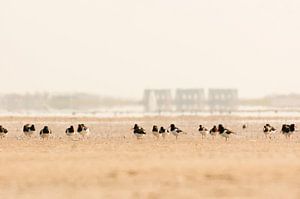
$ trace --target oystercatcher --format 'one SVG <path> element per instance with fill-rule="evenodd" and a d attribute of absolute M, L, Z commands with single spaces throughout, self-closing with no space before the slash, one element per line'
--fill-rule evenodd
<path fill-rule="evenodd" d="M 51 136 L 52 132 L 49 128 L 48 126 L 44 126 L 44 127 L 40 132 L 40 137 L 44 139 L 47 138 L 47 139 Z"/>
<path fill-rule="evenodd" d="M 209 131 L 210 135 L 214 138 L 213 139 L 218 135 L 218 129 L 216 125 L 212 126 L 214 127 Z"/>
<path fill-rule="evenodd" d="M 23 126 L 23 132 L 26 136 L 31 137 L 35 131 L 35 127 L 34 124 L 27 124 Z"/>
<path fill-rule="evenodd" d="M 0 137 L 1 139 L 5 137 L 8 132 L 8 130 L 1 125 L 0 126 Z"/>
<path fill-rule="evenodd" d="M 226 141 L 229 139 L 232 134 L 236 134 L 232 131 L 227 129 L 221 124 L 218 125 L 218 130 L 219 134 L 223 137 L 225 137 Z"/>
<path fill-rule="evenodd" d="M 78 124 L 77 132 L 84 138 L 85 137 L 89 135 L 90 133 L 90 129 L 89 128 L 84 125 L 86 124 Z"/>
<path fill-rule="evenodd" d="M 286 138 L 290 138 L 290 137 L 295 131 L 295 124 L 289 124 L 291 125 L 285 124 L 282 125 L 282 131 L 281 129 L 282 134 L 286 136 Z"/>
<path fill-rule="evenodd" d="M 201 125 L 199 125 L 199 129 L 198 130 L 202 136 L 202 139 L 208 135 L 209 135 L 209 130 L 203 126 Z"/>
<path fill-rule="evenodd" d="M 162 135 L 163 138 L 165 139 L 166 136 L 170 134 L 169 133 L 164 127 L 160 127 L 159 134 Z"/>
<path fill-rule="evenodd" d="M 135 124 L 133 130 L 133 134 L 138 138 L 136 139 L 140 139 L 143 138 L 146 134 L 145 130 L 137 125 L 138 124 Z"/>
<path fill-rule="evenodd" d="M 67 128 L 65 132 L 67 136 L 71 136 L 75 135 L 75 130 L 73 126 L 72 125 L 68 128 Z"/>
<path fill-rule="evenodd" d="M 179 134 L 182 133 L 183 133 L 183 131 L 176 127 L 175 124 L 171 124 L 169 128 L 170 132 L 176 137 L 176 141 L 177 139 Z"/>
<path fill-rule="evenodd" d="M 272 139 L 272 136 L 274 136 L 276 132 L 276 129 L 272 126 L 270 124 L 266 124 L 263 129 L 263 131 L 265 135 L 266 138 Z"/>
<path fill-rule="evenodd" d="M 159 132 L 158 128 L 155 124 L 152 129 L 152 132 L 154 136 L 158 139 L 160 135 Z"/>

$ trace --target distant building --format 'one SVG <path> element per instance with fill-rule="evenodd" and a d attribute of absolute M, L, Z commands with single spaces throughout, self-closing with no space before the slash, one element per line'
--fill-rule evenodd
<path fill-rule="evenodd" d="M 146 113 L 147 112 L 167 112 L 172 110 L 172 99 L 171 90 L 167 89 L 148 89 L 144 91 L 144 94 L 143 101 Z"/>
<path fill-rule="evenodd" d="M 176 92 L 175 97 L 175 101 L 176 111 L 182 112 L 189 111 L 201 111 L 204 109 L 205 103 L 205 98 L 204 89 L 177 89 Z"/>
<path fill-rule="evenodd" d="M 209 89 L 208 98 L 208 104 L 211 111 L 234 111 L 238 109 L 238 90 L 234 89 Z"/>
<path fill-rule="evenodd" d="M 223 111 L 227 112 L 234 111 L 238 110 L 238 90 L 234 89 L 209 89 L 207 98 L 205 95 L 204 89 L 177 89 L 175 94 L 175 98 L 172 98 L 172 94 L 170 89 L 148 89 L 144 91 L 143 103 L 145 112 L 169 112 L 175 110 L 179 112 L 197 112 L 206 110 L 222 112 Z"/>

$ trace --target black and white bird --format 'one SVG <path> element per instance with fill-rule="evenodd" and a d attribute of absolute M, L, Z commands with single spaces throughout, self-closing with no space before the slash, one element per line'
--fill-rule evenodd
<path fill-rule="evenodd" d="M 219 124 L 218 127 L 218 131 L 220 136 L 224 137 L 226 140 L 226 141 L 232 136 L 230 135 L 236 134 L 232 131 L 227 129 L 221 124 Z"/>
<path fill-rule="evenodd" d="M 164 140 L 165 138 L 165 137 L 169 135 L 169 133 L 164 127 L 160 127 L 159 133 L 163 138 Z"/>
<path fill-rule="evenodd" d="M 201 125 L 199 125 L 199 129 L 198 130 L 200 133 L 202 137 L 202 139 L 208 135 L 209 135 L 209 130 L 203 126 Z"/>
<path fill-rule="evenodd" d="M 216 125 L 215 124 L 209 132 L 213 139 L 217 136 L 219 132 L 218 133 L 218 129 Z"/>
<path fill-rule="evenodd" d="M 30 137 L 34 134 L 35 130 L 35 125 L 33 124 L 27 124 L 23 126 L 23 132 L 26 136 Z"/>
<path fill-rule="evenodd" d="M 159 139 L 159 135 L 160 136 L 158 127 L 155 125 L 154 125 L 152 129 L 152 134 L 158 139 Z"/>
<path fill-rule="evenodd" d="M 72 125 L 68 128 L 67 128 L 65 132 L 67 136 L 71 136 L 75 135 L 75 130 L 73 126 Z"/>
<path fill-rule="evenodd" d="M 5 137 L 8 132 L 8 130 L 1 125 L 0 126 L 0 137 L 1 139 Z"/>
<path fill-rule="evenodd" d="M 175 124 L 171 124 L 168 130 L 176 137 L 176 141 L 177 139 L 179 135 L 179 134 L 183 133 L 183 131 L 176 127 Z"/>
<path fill-rule="evenodd" d="M 290 132 L 294 133 L 295 131 L 296 133 L 296 125 L 294 124 L 290 124 Z"/>
<path fill-rule="evenodd" d="M 133 130 L 133 134 L 138 138 L 136 139 L 140 139 L 143 138 L 146 134 L 145 130 L 137 125 L 138 124 L 135 124 Z"/>
<path fill-rule="evenodd" d="M 86 126 L 84 125 L 86 124 L 78 124 L 78 126 L 77 130 L 78 134 L 80 134 L 83 138 L 89 136 L 90 132 L 90 129 Z"/>
<path fill-rule="evenodd" d="M 286 138 L 290 138 L 291 135 L 294 134 L 295 130 L 296 130 L 295 128 L 295 124 L 289 124 L 291 125 L 285 124 L 283 124 L 282 127 L 281 131 L 284 136 L 285 134 Z"/>
<path fill-rule="evenodd" d="M 40 137 L 44 139 L 47 138 L 47 139 L 52 135 L 52 131 L 50 130 L 48 126 L 44 126 L 44 127 L 40 132 Z"/>
<path fill-rule="evenodd" d="M 272 126 L 269 124 L 265 124 L 267 125 L 264 125 L 263 131 L 265 135 L 266 138 L 272 139 L 272 138 L 275 134 L 276 133 L 276 129 Z"/>

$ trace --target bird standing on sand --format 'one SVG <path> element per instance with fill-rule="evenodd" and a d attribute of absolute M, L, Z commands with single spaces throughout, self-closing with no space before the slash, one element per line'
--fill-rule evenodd
<path fill-rule="evenodd" d="M 8 132 L 8 130 L 1 125 L 0 126 L 0 137 L 1 139 L 5 137 Z"/>
<path fill-rule="evenodd" d="M 208 129 L 201 125 L 199 125 L 199 129 L 198 130 L 202 136 L 202 139 L 208 135 L 209 135 L 209 133 Z"/>
<path fill-rule="evenodd" d="M 275 134 L 276 133 L 276 129 L 272 126 L 270 124 L 266 124 L 263 129 L 263 131 L 265 135 L 266 138 L 272 139 L 272 138 Z"/>
<path fill-rule="evenodd" d="M 26 136 L 31 137 L 35 131 L 35 127 L 34 124 L 27 124 L 23 126 L 23 132 Z"/>
<path fill-rule="evenodd" d="M 71 136 L 75 135 L 75 130 L 73 126 L 72 125 L 68 128 L 67 128 L 65 132 L 67 136 Z"/>
<path fill-rule="evenodd" d="M 84 125 L 86 124 L 78 124 L 78 126 L 77 130 L 78 134 L 80 134 L 83 138 L 88 136 L 90 133 L 90 131 L 88 127 L 86 126 Z"/>
<path fill-rule="evenodd" d="M 231 135 L 236 134 L 232 131 L 227 129 L 221 124 L 219 124 L 218 129 L 219 135 L 220 135 L 226 139 L 227 142 L 228 140 L 229 139 Z"/>
<path fill-rule="evenodd" d="M 291 125 L 285 124 L 283 124 L 282 127 L 281 133 L 287 137 L 285 138 L 290 138 L 290 137 L 295 131 L 295 124 L 289 124 Z"/>
<path fill-rule="evenodd" d="M 158 128 L 155 124 L 152 129 L 152 132 L 154 136 L 155 136 L 158 140 L 160 135 L 159 132 Z"/>
<path fill-rule="evenodd" d="M 47 139 L 52 135 L 52 131 L 50 130 L 48 126 L 44 126 L 44 127 L 40 132 L 40 137 L 44 139 L 47 138 Z"/>
<path fill-rule="evenodd" d="M 165 137 L 169 135 L 169 132 L 163 127 L 161 127 L 159 131 L 159 133 L 163 138 L 164 140 L 165 138 Z"/>
<path fill-rule="evenodd" d="M 176 141 L 177 139 L 179 134 L 182 133 L 183 133 L 183 131 L 176 127 L 175 124 L 171 124 L 168 130 L 176 137 Z"/>
<path fill-rule="evenodd" d="M 218 129 L 216 125 L 213 126 L 213 127 L 209 132 L 213 139 L 218 135 Z"/>
<path fill-rule="evenodd" d="M 137 125 L 138 124 L 135 124 L 133 130 L 133 134 L 138 138 L 136 139 L 140 139 L 143 138 L 146 134 L 145 130 Z"/>

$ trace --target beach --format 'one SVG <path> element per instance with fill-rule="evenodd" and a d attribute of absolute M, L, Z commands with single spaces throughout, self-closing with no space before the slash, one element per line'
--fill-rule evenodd
<path fill-rule="evenodd" d="M 6 137 L 0 140 L 0 198 L 6 198 L 142 198 L 288 198 L 300 198 L 300 136 L 296 133 L 291 139 L 287 139 L 279 133 L 282 123 L 299 123 L 300 117 L 253 117 L 225 116 L 185 116 L 165 117 L 161 116 L 141 117 L 113 117 L 109 118 L 83 117 L 0 117 L 0 123 L 10 131 Z M 209 136 L 203 139 L 197 130 L 200 124 L 210 128 L 214 125 L 221 123 L 236 133 L 226 142 L 224 138 L 218 136 L 214 139 Z M 151 130 L 153 124 L 167 127 L 170 123 L 174 123 L 187 133 L 179 136 L 177 140 L 171 134 L 165 139 L 157 139 L 152 135 Z M 83 139 L 79 136 L 67 137 L 64 132 L 71 124 L 75 126 L 80 123 L 84 123 L 90 128 L 91 136 Z M 262 129 L 265 123 L 273 124 L 278 130 L 274 139 L 266 139 L 263 134 Z M 144 139 L 138 140 L 132 135 L 132 128 L 135 123 L 145 127 L 147 134 Z M 25 123 L 35 123 L 37 131 L 33 137 L 28 138 L 23 135 L 22 128 Z M 49 139 L 39 139 L 38 132 L 46 124 L 53 132 L 53 137 Z M 248 128 L 243 131 L 242 124 L 247 124 Z"/>

